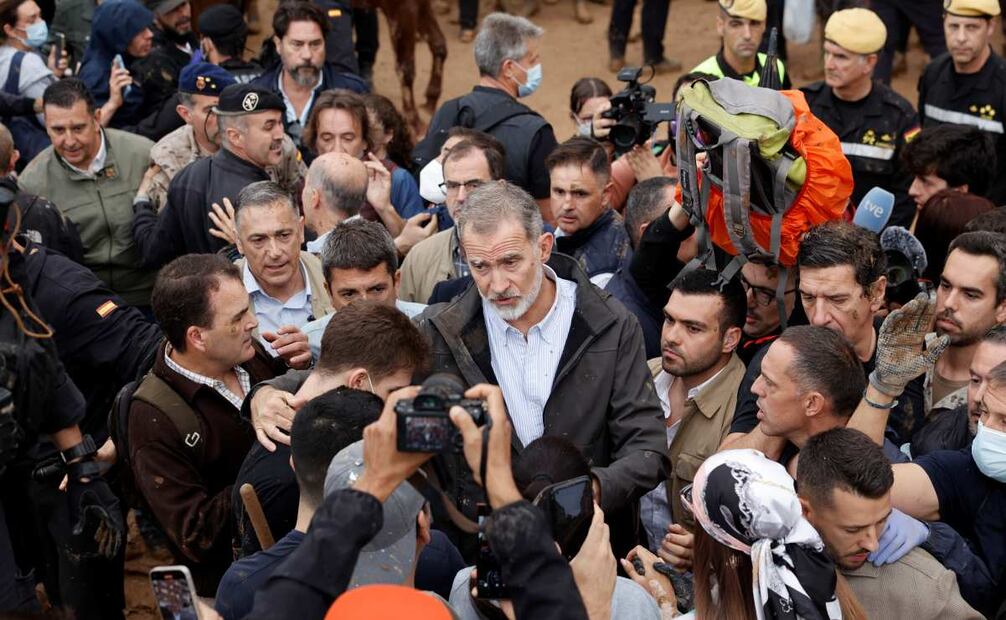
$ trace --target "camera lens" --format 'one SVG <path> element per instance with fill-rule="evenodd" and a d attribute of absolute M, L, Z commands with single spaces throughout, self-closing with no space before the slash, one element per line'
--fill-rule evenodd
<path fill-rule="evenodd" d="M 611 128 L 609 136 L 611 141 L 619 151 L 624 151 L 629 150 L 638 143 L 638 139 L 641 127 L 641 121 L 637 115 L 632 114 L 624 117 L 621 121 Z"/>

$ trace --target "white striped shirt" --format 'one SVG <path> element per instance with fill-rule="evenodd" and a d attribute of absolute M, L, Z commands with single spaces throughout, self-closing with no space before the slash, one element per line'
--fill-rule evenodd
<path fill-rule="evenodd" d="M 244 398 L 251 389 L 250 374 L 240 366 L 234 366 L 233 369 L 238 379 L 243 393 L 237 394 L 230 390 L 225 382 L 188 370 L 170 358 L 171 346 L 169 343 L 165 348 L 164 359 L 169 368 L 193 382 L 210 387 L 234 406 L 240 412 Z"/>
<path fill-rule="evenodd" d="M 576 282 L 558 278 L 552 269 L 545 265 L 546 276 L 556 283 L 556 295 L 552 306 L 544 318 L 529 330 L 526 338 L 515 328 L 502 319 L 489 302 L 483 299 L 482 306 L 487 327 L 492 367 L 504 397 L 516 435 L 524 447 L 544 434 L 543 411 L 551 392 L 553 383 L 570 328 L 576 302 Z"/>

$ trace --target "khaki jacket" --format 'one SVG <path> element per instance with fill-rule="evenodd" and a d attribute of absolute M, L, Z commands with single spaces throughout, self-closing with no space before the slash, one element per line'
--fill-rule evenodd
<path fill-rule="evenodd" d="M 407 255 L 401 267 L 401 278 L 398 299 L 426 304 L 430 298 L 437 283 L 457 277 L 453 261 L 453 253 L 457 245 L 454 236 L 454 227 L 440 232 L 414 246 Z"/>
<path fill-rule="evenodd" d="M 665 484 L 674 522 L 682 524 L 690 529 L 694 527 L 694 522 L 690 514 L 686 513 L 679 498 L 681 489 L 692 482 L 696 472 L 705 459 L 714 454 L 729 431 L 737 401 L 737 391 L 745 373 L 745 366 L 737 355 L 733 354 L 725 367 L 692 399 L 688 400 L 676 434 L 668 450 L 671 472 Z M 662 370 L 660 357 L 648 361 L 652 376 L 656 377 Z"/>
<path fill-rule="evenodd" d="M 318 318 L 322 317 L 334 311 L 327 289 L 321 260 L 313 254 L 302 251 L 300 255 L 301 263 L 304 267 L 306 276 L 310 284 L 311 290 L 311 299 L 312 315 Z M 246 259 L 243 257 L 235 261 L 235 265 L 243 272 Z M 250 310 L 254 315 L 254 300 L 250 298 Z M 259 337 L 258 328 L 254 333 L 255 338 Z"/>
<path fill-rule="evenodd" d="M 132 235 L 133 200 L 148 165 L 152 142 L 144 137 L 113 129 L 104 129 L 106 156 L 103 169 L 95 176 L 86 175 L 71 168 L 57 155 L 51 146 L 42 151 L 25 169 L 18 181 L 24 191 L 48 198 L 78 229 L 84 250 L 84 265 L 91 269 L 107 286 L 131 305 L 149 305 L 156 270 L 141 268 L 142 261 Z"/>
<path fill-rule="evenodd" d="M 869 618 L 880 618 L 886 620 L 979 620 L 984 617 L 968 605 L 961 596 L 955 574 L 946 568 L 930 554 L 920 548 L 915 548 L 897 562 L 879 567 L 868 562 L 855 571 L 841 571 Z"/>

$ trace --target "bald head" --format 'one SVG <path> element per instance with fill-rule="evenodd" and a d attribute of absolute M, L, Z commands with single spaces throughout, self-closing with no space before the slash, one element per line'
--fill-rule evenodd
<path fill-rule="evenodd" d="M 307 226 L 319 235 L 323 234 L 340 222 L 359 213 L 365 203 L 368 179 L 366 168 L 361 160 L 340 152 L 330 152 L 315 159 L 309 169 L 305 181 L 303 200 Z"/>

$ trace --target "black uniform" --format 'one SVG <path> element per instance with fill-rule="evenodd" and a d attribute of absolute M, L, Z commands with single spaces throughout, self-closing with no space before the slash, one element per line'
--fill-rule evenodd
<path fill-rule="evenodd" d="M 536 199 L 548 198 L 550 194 L 550 180 L 544 161 L 557 144 L 552 127 L 542 116 L 516 100 L 503 90 L 477 85 L 471 93 L 444 103 L 433 116 L 426 137 L 413 149 L 413 160 L 419 169 L 438 155 L 450 129 L 459 125 L 484 131 L 501 141 L 505 150 L 505 178 L 525 189 Z"/>
<path fill-rule="evenodd" d="M 145 103 L 160 107 L 178 90 L 178 81 L 181 70 L 191 61 L 192 51 L 199 48 L 198 40 L 193 33 L 182 35 L 169 33 L 154 25 L 151 29 L 153 33 L 152 49 L 149 55 L 135 62 L 134 68 L 140 79 L 147 97 Z M 178 46 L 188 46 L 187 50 Z"/>
<path fill-rule="evenodd" d="M 955 71 L 952 58 L 946 54 L 930 62 L 924 70 L 919 83 L 919 110 L 923 128 L 948 123 L 973 126 L 988 134 L 994 140 L 999 170 L 1006 162 L 1006 134 L 1004 130 L 1004 117 L 1006 113 L 1006 60 L 993 52 L 981 70 L 973 74 L 959 74 Z M 998 205 L 1006 204 L 1006 174 L 994 175 L 988 198 Z"/>
<path fill-rule="evenodd" d="M 910 29 L 914 26 L 924 49 L 930 58 L 935 58 L 946 52 L 946 45 L 943 24 L 944 1 L 938 0 L 871 0 L 868 7 L 875 12 L 885 24 L 888 33 L 885 46 L 880 55 L 874 74 L 875 78 L 885 83 L 890 82 L 894 56 L 901 42 L 905 40 Z"/>
<path fill-rule="evenodd" d="M 908 101 L 885 85 L 875 81 L 872 90 L 865 98 L 855 102 L 841 101 L 823 81 L 802 88 L 812 112 L 838 135 L 844 153 L 852 165 L 855 184 L 851 200 L 857 205 L 870 188 L 880 187 L 894 193 L 896 202 L 888 225 L 910 226 L 916 211 L 914 201 L 907 193 L 913 178 L 907 173 L 901 163 L 901 151 L 919 130 L 919 121 L 917 113 Z"/>
<path fill-rule="evenodd" d="M 231 74 L 238 83 L 244 84 L 249 83 L 263 73 L 264 69 L 260 64 L 254 61 L 246 61 L 240 58 L 235 57 L 221 62 L 219 66 Z"/>
<path fill-rule="evenodd" d="M 236 207 L 238 195 L 242 189 L 253 182 L 271 180 L 265 170 L 233 154 L 224 147 L 212 156 L 200 159 L 183 168 L 172 180 L 169 186 L 166 206 L 157 215 L 149 202 L 134 206 L 133 235 L 145 266 L 158 267 L 179 256 L 190 253 L 214 253 L 224 247 L 224 242 L 208 233 L 212 225 L 209 216 L 210 206 L 215 203 L 222 205 L 226 196 Z"/>
<path fill-rule="evenodd" d="M 26 192 L 18 191 L 14 199 L 21 213 L 20 232 L 32 242 L 58 252 L 75 262 L 83 264 L 84 252 L 78 230 L 75 225 L 66 218 L 53 203 L 41 197 Z M 12 209 L 8 216 L 8 224 L 11 230 L 15 224 L 16 214 Z"/>

